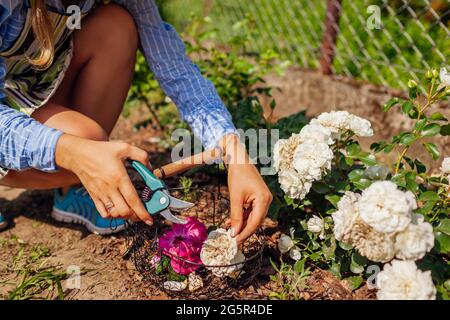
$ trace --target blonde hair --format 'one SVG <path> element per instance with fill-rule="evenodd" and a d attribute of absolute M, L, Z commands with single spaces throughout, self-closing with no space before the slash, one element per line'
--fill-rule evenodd
<path fill-rule="evenodd" d="M 40 47 L 39 55 L 35 58 L 29 58 L 30 63 L 38 69 L 47 69 L 53 62 L 55 52 L 54 43 L 54 28 L 49 17 L 46 5 L 45 0 L 31 0 L 31 20 L 32 28 L 36 38 L 39 43 Z"/>

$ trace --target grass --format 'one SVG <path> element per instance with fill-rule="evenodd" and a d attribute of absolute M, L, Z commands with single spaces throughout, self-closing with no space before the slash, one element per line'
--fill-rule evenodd
<path fill-rule="evenodd" d="M 340 33 L 338 39 L 336 56 L 333 67 L 336 74 L 342 74 L 397 88 L 404 88 L 409 78 L 419 78 L 425 69 L 432 67 L 438 68 L 449 63 L 450 49 L 450 37 L 440 24 L 426 16 L 427 12 L 423 7 L 424 2 L 418 1 L 409 4 L 418 15 L 419 19 L 414 19 L 408 11 L 394 1 L 388 1 L 393 11 L 385 9 L 381 11 L 382 30 L 368 30 L 365 23 L 371 14 L 366 12 L 369 5 L 379 5 L 384 8 L 382 0 L 356 0 L 343 2 L 343 11 L 340 22 Z M 163 17 L 181 31 L 189 22 L 193 13 L 200 16 L 206 13 L 212 18 L 215 27 L 219 29 L 218 40 L 225 41 L 232 33 L 232 25 L 249 14 L 255 19 L 256 26 L 255 33 L 254 50 L 272 49 L 281 54 L 283 59 L 289 59 L 303 67 L 317 68 L 319 64 L 320 48 L 326 1 L 296 0 L 252 0 L 248 1 L 234 0 L 221 1 L 195 0 L 164 0 L 159 3 Z M 209 10 L 208 3 L 215 4 Z"/>
<path fill-rule="evenodd" d="M 0 282 L 0 286 L 6 286 L 11 287 L 3 298 L 9 300 L 47 299 L 64 299 L 64 292 L 62 282 L 68 278 L 68 274 L 62 269 L 62 266 L 48 265 L 48 259 L 51 255 L 50 249 L 43 245 L 30 246 L 14 236 L 9 239 L 2 240 L 2 246 L 13 246 L 17 247 L 16 253 L 12 258 L 5 271 L 13 275 L 8 279 Z"/>
<path fill-rule="evenodd" d="M 275 275 L 271 276 L 271 280 L 275 283 L 278 288 L 277 290 L 270 293 L 269 298 L 277 300 L 297 300 L 301 299 L 300 293 L 307 288 L 306 282 L 310 274 L 309 268 L 305 267 L 306 258 L 304 258 L 296 262 L 293 266 L 282 261 L 278 267 L 271 259 L 272 266 L 276 272 Z"/>

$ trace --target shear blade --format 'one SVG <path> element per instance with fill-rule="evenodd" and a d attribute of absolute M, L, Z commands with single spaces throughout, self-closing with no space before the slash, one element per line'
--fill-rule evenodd
<path fill-rule="evenodd" d="M 176 224 L 186 224 L 187 222 L 187 221 L 174 215 L 173 215 L 169 209 L 167 209 L 160 212 L 161 216 L 162 216 L 166 219 Z"/>
<path fill-rule="evenodd" d="M 191 208 L 195 205 L 194 204 L 189 202 L 178 199 L 172 196 L 167 192 L 169 191 L 164 191 L 164 192 L 169 198 L 170 203 L 169 208 L 177 212 L 183 211 Z"/>

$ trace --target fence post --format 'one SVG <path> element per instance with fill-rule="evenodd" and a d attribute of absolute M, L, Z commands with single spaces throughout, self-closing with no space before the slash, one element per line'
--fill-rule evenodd
<path fill-rule="evenodd" d="M 342 0 L 327 0 L 327 8 L 325 20 L 324 25 L 324 30 L 322 39 L 320 65 L 322 74 L 328 75 L 332 74 L 332 66 L 334 58 L 335 52 L 336 42 L 339 30 L 339 21 L 341 13 L 342 7 Z"/>

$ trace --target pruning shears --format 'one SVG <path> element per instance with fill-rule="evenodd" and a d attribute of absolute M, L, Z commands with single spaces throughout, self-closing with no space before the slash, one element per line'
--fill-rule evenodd
<path fill-rule="evenodd" d="M 147 210 L 152 216 L 158 214 L 162 216 L 166 219 L 176 224 L 185 224 L 187 221 L 173 214 L 172 211 L 180 212 L 189 209 L 195 205 L 192 203 L 181 200 L 174 197 L 169 194 L 167 187 L 163 181 L 159 179 L 147 168 L 139 162 L 135 161 L 131 161 L 131 165 L 139 174 L 142 178 L 146 186 L 142 192 L 141 197 Z"/>
<path fill-rule="evenodd" d="M 222 151 L 217 149 L 212 149 L 169 164 L 157 169 L 152 172 L 140 162 L 134 161 L 130 161 L 132 168 L 135 169 L 142 178 L 146 186 L 142 192 L 141 197 L 148 212 L 152 215 L 159 214 L 169 221 L 178 224 L 185 224 L 187 221 L 173 214 L 172 211 L 179 212 L 192 208 L 195 204 L 184 201 L 171 196 L 166 185 L 161 179 L 167 178 L 194 168 L 201 165 L 215 163 L 222 158 Z"/>

